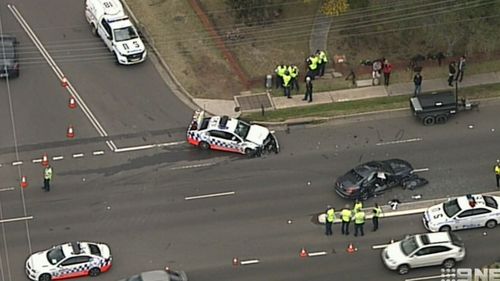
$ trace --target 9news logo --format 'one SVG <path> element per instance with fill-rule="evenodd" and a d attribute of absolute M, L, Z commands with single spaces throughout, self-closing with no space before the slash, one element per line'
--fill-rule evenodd
<path fill-rule="evenodd" d="M 486 268 L 482 269 L 476 268 L 456 268 L 446 269 L 442 268 L 441 271 L 441 281 L 500 281 L 500 268 Z"/>

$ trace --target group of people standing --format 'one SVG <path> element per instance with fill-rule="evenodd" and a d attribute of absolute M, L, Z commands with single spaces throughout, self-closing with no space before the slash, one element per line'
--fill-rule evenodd
<path fill-rule="evenodd" d="M 363 210 L 363 205 L 361 201 L 356 201 L 352 210 L 350 208 L 348 204 L 342 209 L 340 213 L 341 225 L 341 231 L 342 235 L 349 235 L 350 223 L 352 221 L 354 221 L 354 237 L 359 235 L 364 236 L 364 227 L 366 216 L 365 212 Z M 332 227 L 335 220 L 335 212 L 334 207 L 328 206 L 326 212 L 326 218 L 325 223 L 326 227 L 325 234 L 328 236 L 333 235 Z M 379 219 L 382 215 L 382 210 L 376 202 L 372 210 L 373 215 L 372 218 L 373 227 L 372 231 L 377 231 L 379 226 Z"/>
<path fill-rule="evenodd" d="M 465 68 L 466 57 L 465 56 L 461 56 L 458 62 L 458 65 L 456 61 L 451 61 L 449 64 L 449 71 L 448 82 L 449 86 L 453 86 L 452 82 L 455 81 L 462 82 Z"/>
<path fill-rule="evenodd" d="M 326 65 L 328 61 L 328 58 L 325 51 L 318 50 L 306 59 L 307 69 L 305 77 L 306 91 L 303 100 L 305 101 L 312 102 L 313 85 L 312 82 L 317 76 L 322 77 L 324 74 Z M 283 64 L 278 66 L 275 68 L 276 82 L 276 88 L 282 87 L 284 91 L 284 96 L 291 99 L 291 90 L 296 89 L 297 93 L 300 90 L 298 81 L 299 77 L 299 68 L 294 64 L 288 66 Z"/>
<path fill-rule="evenodd" d="M 383 72 L 384 80 L 384 84 L 385 86 L 389 86 L 390 74 L 391 76 L 392 70 L 392 64 L 390 64 L 388 60 L 384 58 L 376 60 L 372 62 L 372 85 L 375 86 L 380 84 L 380 78 Z"/>

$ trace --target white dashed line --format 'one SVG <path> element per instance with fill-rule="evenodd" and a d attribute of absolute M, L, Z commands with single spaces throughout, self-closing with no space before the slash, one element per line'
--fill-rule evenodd
<path fill-rule="evenodd" d="M 176 142 L 164 143 L 156 145 L 159 147 L 170 146 L 171 146 L 183 144 L 186 142 L 184 141 L 178 141 Z"/>
<path fill-rule="evenodd" d="M 200 164 L 190 165 L 175 167 L 171 168 L 171 170 L 187 169 L 196 168 L 211 166 L 217 164 L 215 163 L 212 162 L 208 163 Z"/>
<path fill-rule="evenodd" d="M 384 245 L 374 245 L 373 244 L 372 249 L 380 249 L 385 248 L 390 244 L 386 244 Z"/>
<path fill-rule="evenodd" d="M 137 146 L 134 147 L 118 148 L 113 151 L 118 153 L 121 152 L 127 152 L 131 151 L 140 150 L 148 149 L 156 147 L 156 145 L 152 144 L 151 145 Z"/>
<path fill-rule="evenodd" d="M 207 198 L 217 197 L 233 195 L 236 193 L 233 191 L 229 192 L 218 193 L 202 195 L 195 196 L 185 197 L 185 200 L 204 199 Z"/>
<path fill-rule="evenodd" d="M 455 277 L 455 275 L 453 274 L 440 274 L 442 275 L 429 276 L 419 277 L 415 278 L 405 279 L 405 281 L 416 281 L 425 280 L 438 279 L 440 278 L 444 280 L 443 278 L 448 278 Z"/>
<path fill-rule="evenodd" d="M 91 153 L 95 156 L 99 155 L 103 155 L 104 153 L 104 151 L 95 151 Z"/>
<path fill-rule="evenodd" d="M 322 256 L 327 255 L 327 252 L 325 251 L 322 251 L 318 252 L 309 252 L 308 255 L 309 257 Z"/>
<path fill-rule="evenodd" d="M 251 260 L 245 260 L 240 262 L 241 265 L 245 265 L 258 264 L 260 261 L 258 259 L 255 259 Z"/>
<path fill-rule="evenodd" d="M 55 156 L 51 158 L 53 159 L 52 160 L 56 161 L 64 159 L 64 157 L 62 156 Z"/>
<path fill-rule="evenodd" d="M 33 158 L 32 163 L 41 163 L 43 161 L 40 157 L 40 159 L 34 159 Z"/>
<path fill-rule="evenodd" d="M 23 217 L 15 218 L 0 220 L 0 223 L 17 222 L 16 221 L 30 220 L 33 219 L 33 216 L 26 216 L 28 217 Z"/>
<path fill-rule="evenodd" d="M 1 187 L 0 192 L 8 191 L 11 191 L 15 189 L 14 187 L 10 187 L 6 188 L 2 188 Z"/>
<path fill-rule="evenodd" d="M 12 166 L 16 166 L 24 164 L 23 163 L 23 161 L 18 161 L 16 162 L 12 162 Z"/>
<path fill-rule="evenodd" d="M 413 142 L 421 141 L 423 139 L 419 138 L 415 138 L 411 139 L 403 140 L 393 141 L 377 143 L 376 145 L 379 146 L 393 144 L 397 144 Z"/>
<path fill-rule="evenodd" d="M 73 154 L 72 157 L 75 158 L 79 158 L 84 157 L 84 154 L 83 153 L 79 153 L 77 154 Z"/>
<path fill-rule="evenodd" d="M 429 168 L 421 168 L 419 169 L 415 169 L 411 172 L 413 173 L 424 172 L 429 171 Z"/>

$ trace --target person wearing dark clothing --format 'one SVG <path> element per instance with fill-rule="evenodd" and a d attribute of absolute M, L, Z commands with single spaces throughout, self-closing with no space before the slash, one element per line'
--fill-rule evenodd
<path fill-rule="evenodd" d="M 375 205 L 373 209 L 372 224 L 373 222 L 373 231 L 377 231 L 378 229 L 379 223 L 379 219 L 382 214 L 382 210 L 379 206 L 378 203 L 375 203 Z"/>
<path fill-rule="evenodd" d="M 306 90 L 305 95 L 303 99 L 304 101 L 307 100 L 309 101 L 307 102 L 312 102 L 312 100 L 313 86 L 311 77 L 307 76 L 306 79 Z"/>
<path fill-rule="evenodd" d="M 458 64 L 456 77 L 455 80 L 459 81 L 457 82 L 462 82 L 465 68 L 466 64 L 466 58 L 467 57 L 464 56 L 460 57 Z"/>
<path fill-rule="evenodd" d="M 355 72 L 353 68 L 351 68 L 349 73 L 346 77 L 345 80 L 348 81 L 346 80 L 351 80 L 353 88 L 354 87 L 356 86 L 356 76 Z"/>
<path fill-rule="evenodd" d="M 415 87 L 414 94 L 416 96 L 420 94 L 421 93 L 421 89 L 422 81 L 423 77 L 421 76 L 420 72 L 417 72 L 414 77 L 413 79 Z"/>
<path fill-rule="evenodd" d="M 448 82 L 449 86 L 453 86 L 452 82 L 453 82 L 456 72 L 456 65 L 455 61 L 451 61 L 449 65 L 449 73 Z"/>
<path fill-rule="evenodd" d="M 500 188 L 500 160 L 497 160 L 496 164 L 494 168 L 495 173 L 496 177 L 496 182 L 497 188 Z"/>
<path fill-rule="evenodd" d="M 384 80 L 384 84 L 385 86 L 389 86 L 389 83 L 390 75 L 392 71 L 392 64 L 390 64 L 388 60 L 385 60 L 383 66 Z"/>
<path fill-rule="evenodd" d="M 326 229 L 325 230 L 325 235 L 329 236 L 333 235 L 332 226 L 334 222 L 335 218 L 335 212 L 333 207 L 329 206 L 328 206 L 325 215 L 326 213 L 325 225 Z"/>

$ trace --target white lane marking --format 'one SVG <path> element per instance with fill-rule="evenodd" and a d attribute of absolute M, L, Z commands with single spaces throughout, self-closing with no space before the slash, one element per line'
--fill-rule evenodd
<path fill-rule="evenodd" d="M 217 164 L 213 162 L 211 162 L 209 163 L 199 164 L 189 165 L 177 167 L 172 167 L 171 170 L 187 169 L 196 168 L 211 166 Z"/>
<path fill-rule="evenodd" d="M 416 169 L 412 170 L 412 173 L 424 172 L 429 171 L 429 168 L 419 168 L 421 169 Z"/>
<path fill-rule="evenodd" d="M 34 159 L 33 158 L 32 163 L 41 163 L 43 161 L 40 157 L 40 159 Z"/>
<path fill-rule="evenodd" d="M 202 199 L 216 197 L 227 196 L 231 195 L 235 195 L 235 192 L 233 191 L 229 192 L 226 192 L 210 194 L 194 196 L 186 197 L 183 199 L 187 200 Z"/>
<path fill-rule="evenodd" d="M 318 256 L 322 256 L 327 255 L 327 252 L 325 251 L 321 251 L 319 252 L 309 252 L 308 255 L 310 257 Z"/>
<path fill-rule="evenodd" d="M 51 158 L 53 159 L 51 160 L 56 161 L 64 159 L 64 157 L 62 156 L 55 156 Z"/>
<path fill-rule="evenodd" d="M 415 138 L 411 139 L 401 140 L 396 141 L 382 142 L 375 144 L 378 146 L 394 144 L 398 144 L 405 143 L 421 141 L 423 139 L 419 138 Z"/>
<path fill-rule="evenodd" d="M 183 144 L 186 142 L 184 141 L 178 141 L 176 142 L 164 143 L 156 145 L 159 147 L 167 146 L 171 146 Z"/>
<path fill-rule="evenodd" d="M 10 187 L 6 188 L 2 188 L 1 187 L 0 192 L 8 191 L 11 191 L 15 189 L 14 187 Z"/>
<path fill-rule="evenodd" d="M 255 259 L 251 260 L 245 260 L 240 262 L 241 265 L 245 265 L 256 264 L 260 262 L 258 259 Z"/>
<path fill-rule="evenodd" d="M 104 153 L 104 151 L 95 151 L 91 153 L 95 156 L 99 155 L 103 155 Z"/>
<path fill-rule="evenodd" d="M 33 216 L 28 216 L 24 217 L 15 218 L 0 220 L 0 223 L 17 222 L 16 221 L 30 220 L 33 219 Z"/>
<path fill-rule="evenodd" d="M 442 274 L 440 275 L 428 276 L 412 278 L 408 279 L 405 279 L 405 281 L 412 281 L 427 280 L 436 279 L 440 278 L 455 277 L 455 274 Z"/>
<path fill-rule="evenodd" d="M 390 244 L 386 244 L 384 245 L 374 245 L 373 244 L 372 249 L 381 249 L 386 247 Z"/>
<path fill-rule="evenodd" d="M 15 5 L 8 4 L 7 6 L 18 22 L 30 38 L 51 68 L 56 75 L 59 81 L 66 77 L 65 75 L 50 55 L 36 35 L 29 25 L 18 10 Z M 68 80 L 67 82 L 68 86 L 66 88 L 70 95 L 75 98 L 79 107 L 83 112 L 101 137 L 107 137 L 108 135 L 105 130 L 91 111 L 85 103 L 76 90 Z M 116 149 L 116 145 L 111 141 L 109 140 L 105 142 L 112 152 Z"/>
<path fill-rule="evenodd" d="M 79 153 L 77 154 L 73 154 L 72 157 L 75 158 L 79 158 L 84 157 L 84 154 L 83 153 Z"/>
<path fill-rule="evenodd" d="M 135 146 L 122 148 L 118 148 L 113 151 L 115 152 L 125 152 L 139 150 L 149 149 L 159 147 L 164 147 L 173 146 L 185 143 L 184 141 L 179 141 L 175 142 L 165 143 L 158 144 L 154 144 L 139 146 Z"/>
<path fill-rule="evenodd" d="M 23 163 L 23 161 L 19 161 L 15 162 L 12 162 L 12 166 L 22 165 Z"/>

